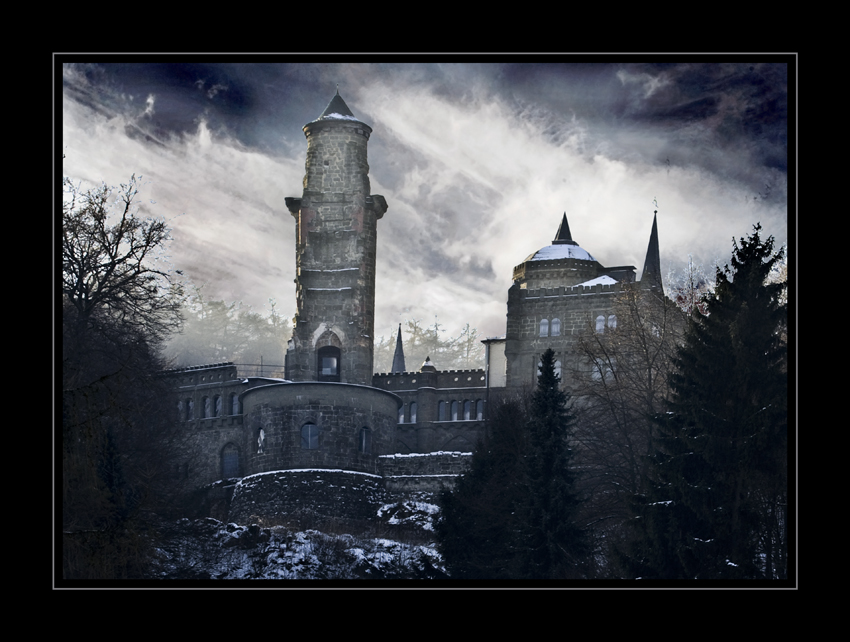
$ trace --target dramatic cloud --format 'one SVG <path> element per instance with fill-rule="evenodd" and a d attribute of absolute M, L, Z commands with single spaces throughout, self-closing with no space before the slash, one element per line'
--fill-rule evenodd
<path fill-rule="evenodd" d="M 125 182 L 132 173 L 145 175 L 144 213 L 167 218 L 174 231 L 170 260 L 210 296 L 241 301 L 262 311 L 269 297 L 278 300 L 278 309 L 294 314 L 294 222 L 284 205 L 284 197 L 301 195 L 306 143 L 300 127 L 319 116 L 337 88 L 355 115 L 374 129 L 369 148 L 371 192 L 385 195 L 390 208 L 379 224 L 376 333 L 385 334 L 410 317 L 430 324 L 435 316 L 455 335 L 467 321 L 485 335 L 504 334 L 505 304 L 513 267 L 552 239 L 565 211 L 575 240 L 604 265 L 643 265 L 653 213 L 657 208 L 663 265 L 677 267 L 691 254 L 700 262 L 726 261 L 733 237 L 745 236 L 758 220 L 781 244 L 787 237 L 787 65 L 677 64 L 181 64 L 172 65 L 132 63 L 64 66 L 62 136 L 66 175 L 92 184 Z"/>

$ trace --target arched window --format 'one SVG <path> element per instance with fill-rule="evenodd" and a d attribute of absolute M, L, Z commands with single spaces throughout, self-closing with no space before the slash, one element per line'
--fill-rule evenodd
<path fill-rule="evenodd" d="M 208 397 L 204 397 L 202 401 L 203 405 L 203 418 L 210 418 L 212 415 L 211 399 Z"/>
<path fill-rule="evenodd" d="M 554 369 L 555 375 L 559 378 L 561 378 L 562 365 L 560 360 L 556 360 L 554 365 Z"/>
<path fill-rule="evenodd" d="M 318 381 L 325 381 L 340 382 L 340 363 L 341 353 L 340 349 L 334 346 L 326 346 L 318 349 Z"/>
<path fill-rule="evenodd" d="M 222 478 L 229 478 L 239 476 L 239 454 L 238 449 L 233 443 L 228 443 L 222 450 L 221 458 L 222 474 Z"/>
<path fill-rule="evenodd" d="M 441 400 L 438 404 L 438 421 L 446 421 L 447 419 L 446 402 Z"/>
<path fill-rule="evenodd" d="M 265 433 L 263 428 L 261 427 L 258 432 L 258 440 L 257 438 L 258 446 L 258 454 L 264 453 L 265 439 Z"/>
<path fill-rule="evenodd" d="M 484 418 L 484 401 L 479 399 L 476 403 L 476 419 L 481 422 Z"/>
<path fill-rule="evenodd" d="M 547 319 L 543 319 L 540 321 L 539 332 L 539 337 L 545 337 L 549 336 L 549 322 Z"/>
<path fill-rule="evenodd" d="M 459 417 L 459 403 L 456 401 L 451 401 L 451 421 L 458 421 Z"/>
<path fill-rule="evenodd" d="M 417 402 L 411 402 L 409 406 L 409 419 L 410 423 L 416 423 L 417 419 Z"/>
<path fill-rule="evenodd" d="M 469 420 L 473 417 L 471 416 L 472 410 L 472 403 L 468 400 L 463 401 L 463 420 Z"/>
<path fill-rule="evenodd" d="M 617 320 L 616 315 L 609 315 L 608 318 L 608 327 L 614 330 L 617 326 Z"/>
<path fill-rule="evenodd" d="M 301 432 L 301 449 L 318 449 L 319 443 L 319 431 L 317 425 L 310 423 L 302 425 Z"/>
<path fill-rule="evenodd" d="M 241 410 L 239 401 L 237 393 L 231 393 L 230 398 L 230 406 L 232 415 L 237 415 L 241 414 Z"/>
<path fill-rule="evenodd" d="M 194 420 L 194 404 L 192 399 L 188 399 L 186 402 L 186 420 Z"/>
<path fill-rule="evenodd" d="M 369 427 L 364 427 L 360 429 L 359 438 L 359 452 L 366 454 L 371 453 L 371 431 Z"/>
<path fill-rule="evenodd" d="M 222 413 L 222 399 L 220 395 L 216 395 L 214 399 L 214 417 L 220 417 Z"/>
<path fill-rule="evenodd" d="M 403 425 L 404 421 L 404 404 L 403 404 L 399 407 L 398 412 L 398 423 Z"/>
<path fill-rule="evenodd" d="M 605 325 L 605 318 L 603 315 L 599 315 L 596 319 L 596 333 L 603 333 Z"/>
<path fill-rule="evenodd" d="M 561 324 L 560 319 L 556 318 L 551 321 L 551 336 L 560 336 L 560 328 Z"/>

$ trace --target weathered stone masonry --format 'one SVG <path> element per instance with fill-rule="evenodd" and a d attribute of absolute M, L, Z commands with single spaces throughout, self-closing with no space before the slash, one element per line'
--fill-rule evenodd
<path fill-rule="evenodd" d="M 485 339 L 486 369 L 439 371 L 429 359 L 416 371 L 373 373 L 377 224 L 387 210 L 385 198 L 370 193 L 367 145 L 372 129 L 355 118 L 337 93 L 319 118 L 303 127 L 308 146 L 302 196 L 285 198 L 296 225 L 296 314 L 293 334 L 286 355 L 286 380 L 238 376 L 234 364 L 215 364 L 168 372 L 179 394 L 178 416 L 195 443 L 180 474 L 187 475 L 200 486 L 213 484 L 209 499 L 224 506 L 229 491 L 235 490 L 230 518 L 244 520 L 309 513 L 368 519 L 380 504 L 400 494 L 443 489 L 464 471 L 484 429 L 488 403 L 502 395 L 512 395 L 535 386 L 539 357 L 548 347 L 554 350 L 564 386 L 571 387 L 571 372 L 583 368 L 576 343 L 583 332 L 604 332 L 616 325 L 612 302 L 623 286 L 636 281 L 635 266 L 604 267 L 572 239 L 565 213 L 555 239 L 514 268 L 514 283 L 508 293 L 505 336 Z M 656 224 L 654 220 L 640 287 L 662 293 Z M 394 367 L 404 371 L 403 348 L 399 339 Z"/>

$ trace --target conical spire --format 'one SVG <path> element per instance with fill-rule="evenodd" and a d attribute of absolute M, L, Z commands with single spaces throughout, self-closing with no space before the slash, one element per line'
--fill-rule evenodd
<path fill-rule="evenodd" d="M 661 276 L 660 256 L 657 226 L 657 210 L 654 215 L 650 238 L 643 270 L 641 277 L 641 289 L 649 289 L 663 292 L 663 288 Z"/>
<path fill-rule="evenodd" d="M 320 116 L 319 119 L 327 118 L 336 115 L 346 117 L 355 118 L 353 114 L 340 95 L 337 88 L 337 92 Z"/>
<path fill-rule="evenodd" d="M 401 324 L 399 324 L 396 347 L 392 367 L 392 372 L 406 372 L 402 340 Z"/>
<path fill-rule="evenodd" d="M 564 213 L 555 238 L 552 242 L 552 244 L 563 244 L 578 245 L 574 240 L 573 242 L 571 235 L 565 212 Z"/>

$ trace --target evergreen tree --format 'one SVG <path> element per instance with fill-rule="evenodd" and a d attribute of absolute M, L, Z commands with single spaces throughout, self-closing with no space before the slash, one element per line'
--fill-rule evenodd
<path fill-rule="evenodd" d="M 436 528 L 441 553 L 451 577 L 457 579 L 511 579 L 519 576 L 517 565 L 517 540 L 520 529 L 519 510 L 525 498 L 526 486 L 523 482 L 523 459 L 525 452 L 527 415 L 520 400 L 498 403 L 491 411 L 486 434 L 476 449 L 468 472 L 460 477 L 453 491 L 444 491 L 441 496 L 441 513 Z"/>
<path fill-rule="evenodd" d="M 506 401 L 492 408 L 485 437 L 476 450 L 469 470 L 458 482 L 454 490 L 442 493 L 442 509 L 437 531 L 441 551 L 451 576 L 460 579 L 559 579 L 579 577 L 589 554 L 586 534 L 577 522 L 579 502 L 576 495 L 570 441 L 573 420 L 568 394 L 560 389 L 560 380 L 554 369 L 554 352 L 550 349 L 543 354 L 537 388 L 530 398 Z"/>
<path fill-rule="evenodd" d="M 641 535 L 627 560 L 636 577 L 671 579 L 727 579 L 780 578 L 786 575 L 787 433 L 787 395 L 785 331 L 787 312 L 782 296 L 786 285 L 768 281 L 772 268 L 782 259 L 783 251 L 773 252 L 773 237 L 761 241 L 759 224 L 750 237 L 733 244 L 732 266 L 717 271 L 717 289 L 707 300 L 707 316 L 693 314 L 683 346 L 679 349 L 670 381 L 673 394 L 666 413 L 658 419 L 659 430 L 647 493 L 634 501 L 639 517 L 635 522 Z"/>
<path fill-rule="evenodd" d="M 527 504 L 524 511 L 522 541 L 522 567 L 524 576 L 534 579 L 557 579 L 581 576 L 580 567 L 587 562 L 589 547 L 585 531 L 578 523 L 579 500 L 575 488 L 575 474 L 572 467 L 572 451 L 570 444 L 574 422 L 568 393 L 560 388 L 560 378 L 555 372 L 555 355 L 551 348 L 542 355 L 538 383 L 531 400 L 531 414 L 528 426 L 528 448 L 526 463 Z"/>

